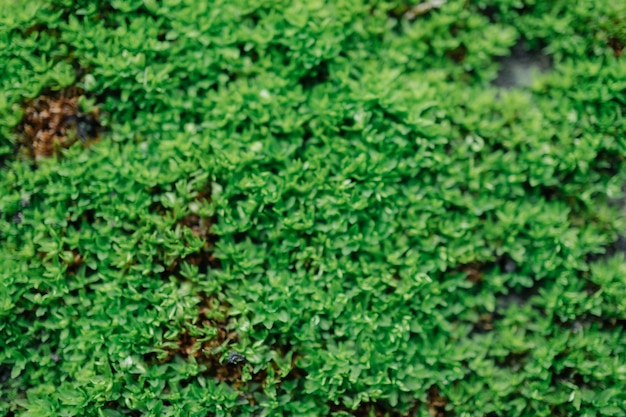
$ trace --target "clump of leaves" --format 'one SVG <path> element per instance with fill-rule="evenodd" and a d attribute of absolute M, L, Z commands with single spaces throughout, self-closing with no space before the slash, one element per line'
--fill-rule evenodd
<path fill-rule="evenodd" d="M 0 58 L 5 65 L 0 85 L 0 414 L 32 416 L 82 415 L 297 416 L 482 416 L 625 415 L 626 271 L 623 254 L 610 249 L 626 229 L 619 205 L 626 179 L 625 107 L 626 65 L 618 50 L 623 41 L 622 3 L 595 0 L 542 2 L 513 0 L 445 1 L 352 0 L 271 2 L 139 1 L 0 0 Z M 516 59 L 518 44 L 549 62 L 544 73 L 504 90 L 493 86 L 509 55 Z M 102 140 L 89 147 L 65 146 L 81 139 L 78 121 L 94 106 L 77 95 L 97 100 L 100 118 Z M 60 154 L 61 158 L 39 158 L 37 166 L 16 154 L 27 126 L 31 137 L 46 131 L 39 155 Z M 81 90 L 78 94 L 55 93 L 71 86 Z"/>

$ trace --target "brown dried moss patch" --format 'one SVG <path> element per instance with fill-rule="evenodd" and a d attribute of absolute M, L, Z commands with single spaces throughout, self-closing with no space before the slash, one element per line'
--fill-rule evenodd
<path fill-rule="evenodd" d="M 608 41 L 608 43 L 609 47 L 613 50 L 615 58 L 616 57 L 622 57 L 625 46 L 624 43 L 619 38 L 615 37 L 610 37 Z"/>
<path fill-rule="evenodd" d="M 428 391 L 427 400 L 428 411 L 431 416 L 436 417 L 446 417 L 445 407 L 448 402 L 447 398 L 443 397 L 436 386 L 432 386 Z"/>
<path fill-rule="evenodd" d="M 92 143 L 99 140 L 100 127 L 98 107 L 94 107 L 93 111 L 89 113 L 81 113 L 79 106 L 79 97 L 85 93 L 77 87 L 71 87 L 61 91 L 46 93 L 26 103 L 23 118 L 18 126 L 19 142 L 19 153 L 24 154 L 34 159 L 39 160 L 57 155 L 61 149 L 68 148 L 80 139 L 84 144 Z"/>
<path fill-rule="evenodd" d="M 471 263 L 462 265 L 458 269 L 463 273 L 467 274 L 467 279 L 471 282 L 475 284 L 482 283 L 484 275 L 483 271 L 484 265 L 480 263 L 476 262 Z"/>
<path fill-rule="evenodd" d="M 157 362 L 166 363 L 172 360 L 174 356 L 179 355 L 186 359 L 192 358 L 201 363 L 211 362 L 211 358 L 217 349 L 238 341 L 239 337 L 235 332 L 229 329 L 231 320 L 226 314 L 229 304 L 220 302 L 213 296 L 203 296 L 198 312 L 198 317 L 192 322 L 183 323 L 184 329 L 177 335 L 175 339 L 164 344 L 163 350 L 168 354 Z M 211 337 L 210 333 L 215 333 Z"/>

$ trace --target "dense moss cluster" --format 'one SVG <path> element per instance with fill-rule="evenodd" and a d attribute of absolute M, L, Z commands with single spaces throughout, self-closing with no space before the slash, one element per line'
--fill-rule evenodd
<path fill-rule="evenodd" d="M 615 1 L 456 0 L 419 2 L 364 0 L 98 0 L 0 0 L 0 414 L 10 416 L 490 416 L 626 416 L 626 262 L 614 244 L 625 228 L 620 203 L 625 182 L 626 128 L 626 3 Z M 544 73 L 519 86 L 499 83 L 508 55 L 520 48 L 542 56 Z M 45 141 L 46 152 L 38 158 L 19 150 Z"/>

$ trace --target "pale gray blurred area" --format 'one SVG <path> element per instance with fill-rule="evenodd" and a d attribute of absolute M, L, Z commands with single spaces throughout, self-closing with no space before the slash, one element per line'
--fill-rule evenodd
<path fill-rule="evenodd" d="M 494 86 L 504 88 L 511 88 L 528 87 L 532 85 L 534 75 L 544 73 L 551 70 L 553 65 L 550 56 L 544 54 L 540 51 L 529 51 L 524 42 L 520 42 L 511 49 L 511 55 L 506 57 L 502 57 L 499 61 L 501 68 L 496 79 L 492 83 Z"/>

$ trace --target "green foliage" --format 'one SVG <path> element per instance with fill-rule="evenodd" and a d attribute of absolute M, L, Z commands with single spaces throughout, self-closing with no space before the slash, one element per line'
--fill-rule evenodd
<path fill-rule="evenodd" d="M 0 1 L 0 57 L 3 67 L 0 83 L 0 414 L 31 416 L 215 416 L 426 415 L 438 412 L 461 416 L 623 416 L 626 402 L 626 266 L 623 253 L 606 254 L 625 227 L 618 204 L 626 178 L 626 63 L 616 48 L 626 42 L 621 1 L 548 2 L 512 0 L 450 1 L 410 21 L 401 15 L 408 5 L 401 1 L 135 1 Z M 79 105 L 85 112 L 98 105 L 104 127 L 101 141 L 90 147 L 75 146 L 37 164 L 14 156 L 25 100 L 76 84 L 86 92 Z M 526 89 L 498 90 L 490 85 L 499 70 L 499 60 L 521 39 L 551 54 L 555 67 Z M 230 364 L 233 350 L 247 359 Z M 434 388 L 446 405 L 433 405 Z"/>

